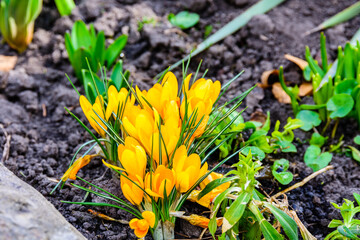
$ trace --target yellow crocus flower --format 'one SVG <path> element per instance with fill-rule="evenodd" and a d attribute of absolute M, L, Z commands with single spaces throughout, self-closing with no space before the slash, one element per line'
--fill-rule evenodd
<path fill-rule="evenodd" d="M 130 228 L 135 230 L 134 231 L 135 235 L 139 238 L 144 238 L 146 235 L 150 226 L 152 229 L 155 225 L 156 217 L 154 213 L 150 211 L 144 211 L 142 214 L 143 219 L 133 218 L 129 223 Z"/>
<path fill-rule="evenodd" d="M 136 107 L 132 107 L 126 114 L 123 118 L 123 125 L 126 132 L 131 136 L 138 140 L 142 145 L 150 157 L 152 157 L 159 165 L 160 153 L 160 143 L 161 143 L 162 164 L 166 164 L 167 160 L 167 154 L 170 155 L 174 150 L 177 142 L 179 138 L 181 129 L 180 124 L 180 120 L 179 115 L 171 116 L 170 115 L 173 110 L 169 111 L 169 116 L 167 120 L 160 126 L 162 137 L 161 141 L 160 141 L 159 130 L 159 124 L 161 124 L 161 120 L 159 115 L 155 108 L 152 112 Z M 176 107 L 176 106 L 169 104 L 169 108 L 172 107 Z"/>
<path fill-rule="evenodd" d="M 96 154 L 94 155 L 86 155 L 83 157 L 78 158 L 68 169 L 64 174 L 61 179 L 63 181 L 67 181 L 68 179 L 75 180 L 76 180 L 76 176 L 79 170 L 85 166 L 90 163 L 90 162 L 94 157 L 99 156 Z"/>
<path fill-rule="evenodd" d="M 122 166 L 129 175 L 139 176 L 142 180 L 144 178 L 147 161 L 147 158 L 146 153 L 142 146 L 140 144 L 135 138 L 129 136 L 125 138 L 125 145 L 121 144 L 118 147 L 118 156 Z"/>
<path fill-rule="evenodd" d="M 201 168 L 201 162 L 200 158 L 198 154 L 191 154 L 189 157 L 187 154 L 187 150 L 185 145 L 181 145 L 175 152 L 173 160 L 173 169 L 176 174 L 176 187 L 179 192 L 183 193 L 188 191 L 196 182 L 196 181 L 206 173 L 208 168 L 208 164 L 206 162 Z"/>
<path fill-rule="evenodd" d="M 126 88 L 121 88 L 119 93 L 115 87 L 116 86 L 111 85 L 108 90 L 108 102 L 105 115 L 106 116 L 106 120 L 108 120 L 113 112 L 117 115 L 118 110 L 121 111 L 121 109 L 124 113 L 129 110 L 130 106 L 134 105 L 135 101 L 135 97 L 128 96 L 129 92 Z"/>
<path fill-rule="evenodd" d="M 194 138 L 202 135 L 204 131 L 214 104 L 220 93 L 221 85 L 219 81 L 214 82 L 210 79 L 205 79 L 203 78 L 196 80 L 189 90 L 189 82 L 191 78 L 191 74 L 186 77 L 184 84 L 183 91 L 185 96 L 182 101 L 180 108 L 181 118 L 184 119 L 186 111 L 186 105 L 187 107 L 187 115 L 188 119 L 195 110 L 197 114 L 195 127 L 202 118 L 202 121 L 199 126 L 195 133 L 193 134 L 192 138 Z"/>
<path fill-rule="evenodd" d="M 163 119 L 165 118 L 167 105 L 171 102 L 176 103 L 178 107 L 180 101 L 178 96 L 178 82 L 175 75 L 171 72 L 167 72 L 164 77 L 161 84 L 157 83 L 151 88 L 147 91 L 145 90 L 141 91 L 136 85 L 136 93 L 144 109 L 149 111 L 153 111 L 151 107 L 155 108 L 162 118 Z M 149 103 L 151 106 L 150 108 Z"/>
<path fill-rule="evenodd" d="M 143 199 L 144 193 L 144 184 L 143 179 L 138 176 L 129 175 L 127 179 L 125 176 L 121 175 L 120 179 L 121 187 L 123 194 L 127 200 L 131 202 L 134 205 L 140 205 Z M 131 179 L 132 181 L 128 180 Z"/>
<path fill-rule="evenodd" d="M 155 198 L 155 202 L 158 198 L 164 198 L 165 192 L 166 190 L 166 194 L 168 197 L 174 187 L 176 179 L 175 178 L 175 172 L 172 170 L 168 168 L 163 165 L 159 165 L 156 169 L 155 172 L 148 172 L 145 177 L 145 190 L 147 193 Z"/>
<path fill-rule="evenodd" d="M 92 126 L 95 131 L 103 137 L 105 136 L 105 131 L 101 128 L 107 129 L 107 128 L 100 118 L 97 116 L 98 115 L 104 120 L 105 120 L 103 108 L 103 102 L 104 104 L 102 97 L 98 96 L 96 99 L 94 104 L 92 106 L 91 104 L 85 96 L 81 95 L 79 101 L 82 109 L 91 126 Z M 97 115 L 96 116 L 95 111 L 97 114 Z M 99 126 L 101 125 L 102 127 Z"/>

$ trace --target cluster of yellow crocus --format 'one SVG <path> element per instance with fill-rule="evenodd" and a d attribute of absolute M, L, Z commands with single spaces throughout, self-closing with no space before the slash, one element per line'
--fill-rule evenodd
<path fill-rule="evenodd" d="M 190 137 L 191 141 L 202 135 L 205 129 L 214 104 L 219 95 L 221 87 L 220 82 L 207 79 L 199 79 L 189 88 L 190 75 L 187 76 L 182 89 L 183 95 L 179 96 L 179 85 L 174 73 L 168 72 L 164 77 L 161 83 L 157 83 L 147 91 L 141 91 L 137 86 L 131 90 L 132 95 L 124 88 L 118 92 L 113 86 L 108 89 L 106 100 L 102 97 L 98 97 L 92 106 L 85 96 L 80 96 L 80 105 L 90 124 L 98 134 L 105 138 L 107 129 L 103 121 L 110 123 L 120 119 L 122 132 L 119 136 L 124 138 L 123 143 L 118 145 L 118 166 L 112 165 L 104 161 L 107 166 L 122 172 L 120 179 L 121 183 L 121 188 L 125 197 L 134 205 L 138 206 L 141 211 L 150 210 L 145 208 L 152 205 L 147 203 L 163 201 L 172 193 L 178 198 L 192 187 L 208 170 L 208 163 L 202 164 L 198 154 L 192 154 L 188 155 L 189 141 L 184 141 Z M 142 238 L 147 232 L 149 227 L 154 227 L 145 218 L 141 220 L 137 219 L 130 221 L 130 226 L 134 229 L 137 236 Z M 180 136 L 184 133 L 183 124 L 196 112 L 192 127 L 200 125 L 193 134 L 186 137 Z M 189 132 L 194 131 L 190 128 Z"/>

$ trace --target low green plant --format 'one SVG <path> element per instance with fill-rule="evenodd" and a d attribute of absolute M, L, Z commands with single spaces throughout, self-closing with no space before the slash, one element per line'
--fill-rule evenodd
<path fill-rule="evenodd" d="M 360 194 L 354 193 L 354 197 L 358 206 L 355 207 L 353 202 L 347 199 L 344 199 L 345 202 L 340 206 L 335 203 L 330 203 L 337 209 L 339 209 L 343 220 L 333 219 L 328 226 L 330 228 L 336 228 L 336 230 L 332 232 L 325 237 L 325 240 L 332 240 L 339 239 L 343 240 L 352 239 L 360 239 L 360 220 L 354 218 L 356 214 L 360 212 Z"/>
<path fill-rule="evenodd" d="M 1 0 L 0 5 L 0 30 L 4 41 L 8 43 L 10 47 L 16 50 L 20 53 L 24 51 L 31 42 L 33 37 L 34 27 L 34 23 L 36 19 L 39 15 L 41 11 L 42 7 L 42 0 Z"/>
<path fill-rule="evenodd" d="M 289 167 L 289 161 L 283 158 L 282 159 L 276 160 L 275 161 L 271 169 L 272 171 L 272 173 L 275 179 L 283 185 L 286 185 L 290 183 L 293 179 L 293 175 L 291 172 L 287 171 Z"/>
<path fill-rule="evenodd" d="M 360 58 L 357 56 L 360 49 L 359 41 L 354 45 L 346 43 L 344 50 L 340 47 L 338 49 L 338 62 L 336 72 L 333 78 L 330 75 L 328 81 L 324 83 L 322 80 L 324 78 L 331 67 L 327 60 L 326 41 L 324 34 L 321 34 L 320 41 L 320 47 L 322 63 L 320 66 L 310 55 L 310 50 L 307 46 L 305 56 L 309 66 L 303 71 L 312 79 L 314 105 L 299 104 L 297 92 L 292 89 L 297 89 L 297 87 L 291 89 L 285 85 L 282 67 L 280 69 L 280 75 L 279 79 L 282 87 L 286 93 L 290 96 L 293 110 L 296 117 L 303 120 L 305 124 L 302 129 L 306 131 L 314 127 L 319 126 L 321 122 L 326 122 L 322 132 L 325 133 L 332 120 L 336 122 L 332 132 L 334 138 L 340 119 L 347 117 L 351 117 L 356 118 L 360 127 Z"/>
<path fill-rule="evenodd" d="M 239 162 L 233 165 L 234 169 L 227 173 L 224 178 L 217 179 L 209 183 L 202 191 L 197 198 L 200 199 L 212 190 L 226 182 L 231 182 L 230 187 L 221 193 L 215 198 L 210 217 L 209 228 L 210 233 L 215 237 L 215 233 L 217 229 L 216 220 L 217 213 L 221 213 L 223 217 L 222 234 L 218 239 L 250 239 L 255 240 L 265 238 L 266 240 L 271 239 L 284 239 L 283 235 L 277 231 L 274 225 L 281 226 L 286 236 L 291 240 L 298 239 L 298 234 L 297 223 L 277 205 L 265 199 L 256 189 L 258 183 L 255 177 L 258 172 L 261 168 L 261 161 L 254 161 L 250 150 L 247 156 L 239 154 Z M 272 215 L 279 224 L 271 224 L 268 220 Z"/>
<path fill-rule="evenodd" d="M 143 17 L 142 20 L 137 22 L 138 26 L 138 29 L 137 29 L 139 32 L 142 31 L 142 30 L 144 26 L 144 25 L 148 24 L 152 24 L 153 26 L 155 25 L 157 21 L 153 18 Z"/>
<path fill-rule="evenodd" d="M 88 69 L 95 73 L 99 71 L 100 66 L 104 66 L 108 69 L 110 69 L 116 61 L 127 42 L 127 35 L 120 35 L 115 41 L 106 48 L 105 45 L 105 36 L 103 31 L 96 33 L 94 26 L 90 23 L 89 30 L 83 21 L 79 20 L 74 23 L 71 33 L 65 33 L 65 44 L 71 65 L 73 66 L 75 73 L 78 79 L 83 83 L 83 78 L 82 69 Z"/>
<path fill-rule="evenodd" d="M 168 15 L 168 19 L 170 23 L 174 26 L 178 27 L 184 30 L 190 28 L 194 26 L 199 22 L 200 18 L 200 16 L 196 13 L 191 13 L 187 11 L 183 11 L 179 13 L 175 15 L 176 14 L 171 13 Z"/>

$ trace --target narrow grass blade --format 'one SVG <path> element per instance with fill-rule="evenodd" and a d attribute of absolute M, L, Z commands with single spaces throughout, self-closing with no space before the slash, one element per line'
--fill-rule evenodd
<path fill-rule="evenodd" d="M 230 35 L 234 33 L 247 24 L 253 16 L 263 14 L 285 1 L 286 0 L 261 0 L 248 9 L 237 17 L 224 26 L 215 33 L 207 38 L 207 39 L 198 45 L 197 48 L 188 55 L 171 66 L 167 71 L 171 70 L 178 66 L 183 62 L 187 60 L 191 57 L 195 56 L 219 41 Z M 164 73 L 160 73 L 154 78 L 157 78 Z"/>
<path fill-rule="evenodd" d="M 336 60 L 333 64 L 332 66 L 325 75 L 322 79 L 317 89 L 316 88 L 316 92 L 320 90 L 322 86 L 328 82 L 329 80 L 329 76 L 332 79 L 335 75 L 337 68 L 338 64 L 338 60 Z M 352 45 L 356 44 L 357 41 L 360 41 L 360 28 L 359 28 L 352 38 L 350 42 L 351 46 Z"/>
<path fill-rule="evenodd" d="M 315 32 L 334 26 L 341 23 L 349 20 L 359 14 L 360 14 L 360 2 L 358 2 L 340 12 L 326 20 L 316 27 L 306 32 L 305 35 L 308 35 Z"/>

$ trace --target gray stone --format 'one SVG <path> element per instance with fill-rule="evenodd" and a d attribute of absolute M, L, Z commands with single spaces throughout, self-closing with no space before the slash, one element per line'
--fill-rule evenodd
<path fill-rule="evenodd" d="M 14 104 L 4 99 L 0 99 L 0 123 L 6 124 L 7 125 L 13 123 L 18 123 L 24 121 L 28 121 L 29 119 L 28 113 L 25 110 L 25 109 L 20 106 L 16 104 Z"/>
<path fill-rule="evenodd" d="M 0 239 L 5 239 L 28 240 L 34 239 L 49 240 L 61 240 L 65 239 L 70 240 L 85 240 L 85 238 L 70 224 L 64 218 L 55 208 L 52 204 L 47 201 L 42 195 L 33 188 L 18 178 L 3 165 L 0 162 Z"/>

